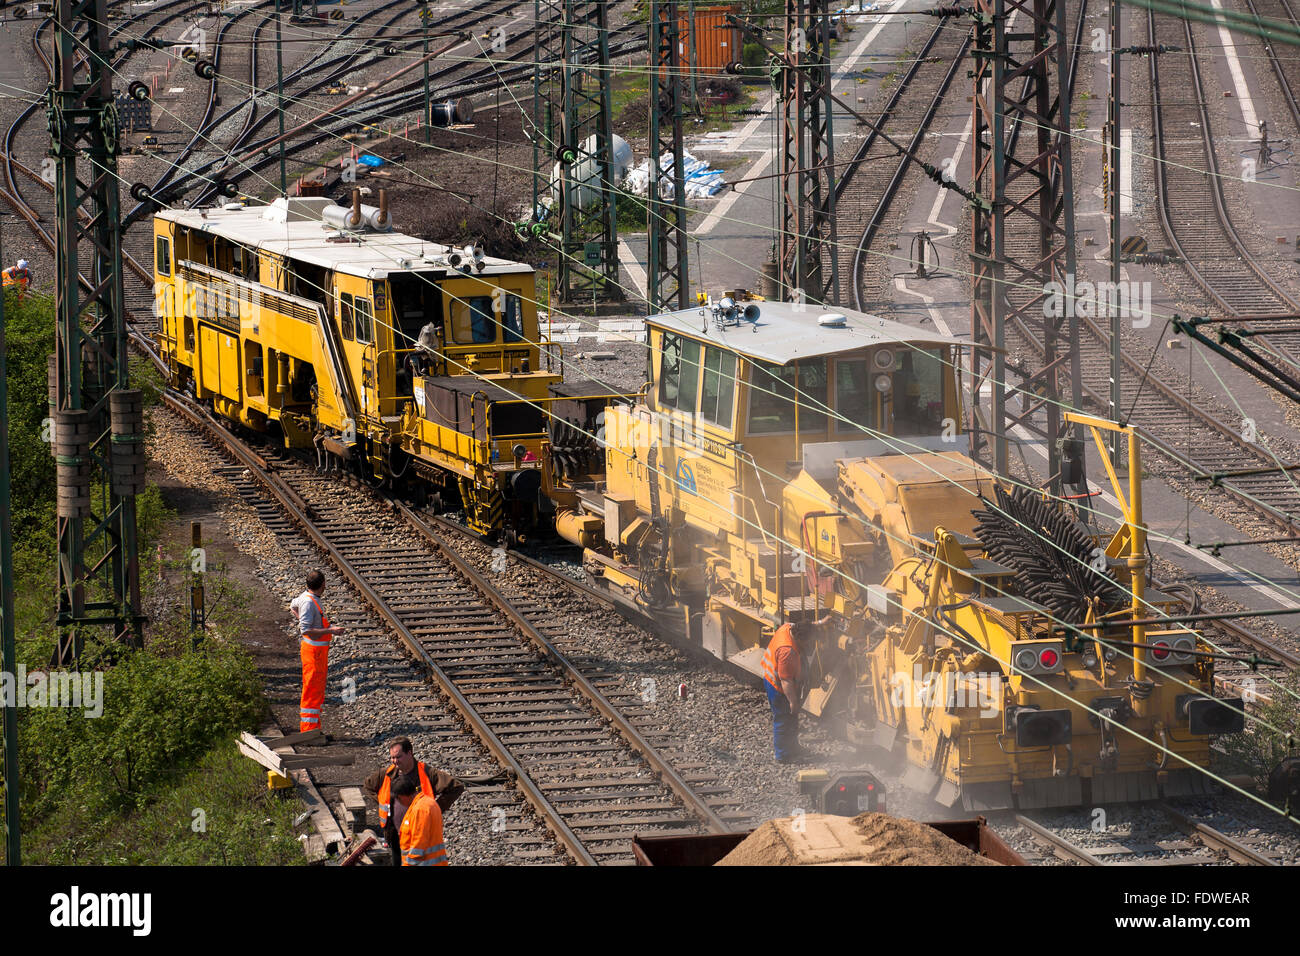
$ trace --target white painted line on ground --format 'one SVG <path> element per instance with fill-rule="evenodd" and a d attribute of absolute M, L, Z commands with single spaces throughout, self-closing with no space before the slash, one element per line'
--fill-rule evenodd
<path fill-rule="evenodd" d="M 618 249 L 619 261 L 627 271 L 632 282 L 637 289 L 642 299 L 648 299 L 648 278 L 646 270 L 639 262 L 628 245 L 626 239 L 620 239 Z"/>
<path fill-rule="evenodd" d="M 763 175 L 775 159 L 775 151 L 769 147 L 754 162 L 752 166 L 741 173 L 737 178 L 748 180 L 732 188 L 690 234 L 694 236 L 706 235 L 716 228 L 737 201 L 752 185 L 755 177 Z M 854 63 L 861 57 L 871 42 L 875 39 L 888 23 L 888 18 L 882 16 L 872 30 L 868 33 L 844 62 L 835 78 L 840 78 L 850 72 Z M 760 124 L 770 119 L 769 113 L 775 106 L 775 94 L 764 108 L 764 115 L 756 118 L 742 128 L 741 134 L 735 141 L 741 145 L 756 133 Z M 901 8 L 908 0 L 894 0 L 888 10 L 892 11 Z"/>
<path fill-rule="evenodd" d="M 733 187 L 731 191 L 721 198 L 716 206 L 691 234 L 697 236 L 708 234 L 718 225 L 736 202 L 755 182 L 754 178 L 764 174 L 774 158 L 774 152 L 769 149 L 755 161 L 754 165 L 744 172 L 742 178 L 746 180 Z"/>
<path fill-rule="evenodd" d="M 938 311 L 933 308 L 934 299 L 924 293 L 908 288 L 905 275 L 895 275 L 894 280 L 894 285 L 897 290 L 919 298 L 923 301 L 926 309 L 935 325 L 937 330 L 947 337 L 953 337 L 953 333 L 950 327 L 942 317 Z"/>
<path fill-rule="evenodd" d="M 1236 99 L 1241 111 L 1248 135 L 1255 136 L 1259 129 L 1258 119 L 1231 33 L 1227 27 L 1221 23 L 1217 28 L 1222 43 L 1224 56 L 1232 78 Z M 1216 11 L 1223 11 L 1222 0 L 1210 0 Z"/>
<path fill-rule="evenodd" d="M 946 231 L 949 237 L 956 234 L 957 228 L 949 225 L 939 220 L 939 216 L 951 190 L 939 188 L 926 222 Z M 972 135 L 973 129 L 973 107 L 972 115 L 967 121 L 952 155 L 950 168 L 954 171 L 954 179 L 956 179 L 955 171 L 960 168 L 961 159 Z M 1013 11 L 1007 22 L 1008 29 L 1013 25 L 1019 12 L 1018 10 Z M 985 86 L 986 92 L 990 81 L 986 79 Z"/>
<path fill-rule="evenodd" d="M 950 226 L 938 219 L 943 206 L 952 190 L 939 188 L 927 220 L 928 223 L 944 230 L 948 236 L 956 235 L 957 230 L 956 226 Z M 973 117 L 967 121 L 952 157 L 949 168 L 955 171 L 959 166 L 963 154 L 971 137 L 973 126 Z"/>
<path fill-rule="evenodd" d="M 840 70 L 834 74 L 833 81 L 839 81 L 853 71 L 853 66 L 888 23 L 890 18 L 881 14 L 877 19 L 874 27 L 859 43 L 845 60 Z M 891 13 L 902 7 L 908 0 L 895 0 L 886 11 Z"/>

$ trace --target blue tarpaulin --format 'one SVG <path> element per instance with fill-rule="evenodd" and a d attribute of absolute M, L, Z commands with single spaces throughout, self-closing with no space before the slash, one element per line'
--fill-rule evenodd
<path fill-rule="evenodd" d="M 358 162 L 363 165 L 371 167 L 378 167 L 385 164 L 385 160 L 379 157 L 369 154 L 364 154 L 359 157 Z"/>

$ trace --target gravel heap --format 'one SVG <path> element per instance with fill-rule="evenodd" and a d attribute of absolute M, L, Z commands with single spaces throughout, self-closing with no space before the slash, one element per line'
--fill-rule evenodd
<path fill-rule="evenodd" d="M 715 865 L 722 866 L 873 865 L 965 866 L 999 865 L 974 853 L 925 824 L 880 813 L 865 813 L 853 818 L 817 814 L 767 821 Z"/>

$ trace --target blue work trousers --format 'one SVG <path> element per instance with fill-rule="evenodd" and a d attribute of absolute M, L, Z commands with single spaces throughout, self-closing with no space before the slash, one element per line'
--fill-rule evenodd
<path fill-rule="evenodd" d="M 782 692 L 764 679 L 764 685 L 772 711 L 773 721 L 773 740 L 775 757 L 779 760 L 795 756 L 799 749 L 798 738 L 798 714 L 791 710 L 789 702 Z"/>

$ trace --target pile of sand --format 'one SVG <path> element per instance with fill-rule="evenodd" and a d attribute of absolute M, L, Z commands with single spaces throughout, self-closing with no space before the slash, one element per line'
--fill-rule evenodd
<path fill-rule="evenodd" d="M 773 820 L 764 823 L 716 865 L 723 866 L 860 865 L 976 866 L 997 864 L 974 853 L 925 824 L 880 813 L 865 813 L 853 818 L 818 814 Z"/>

